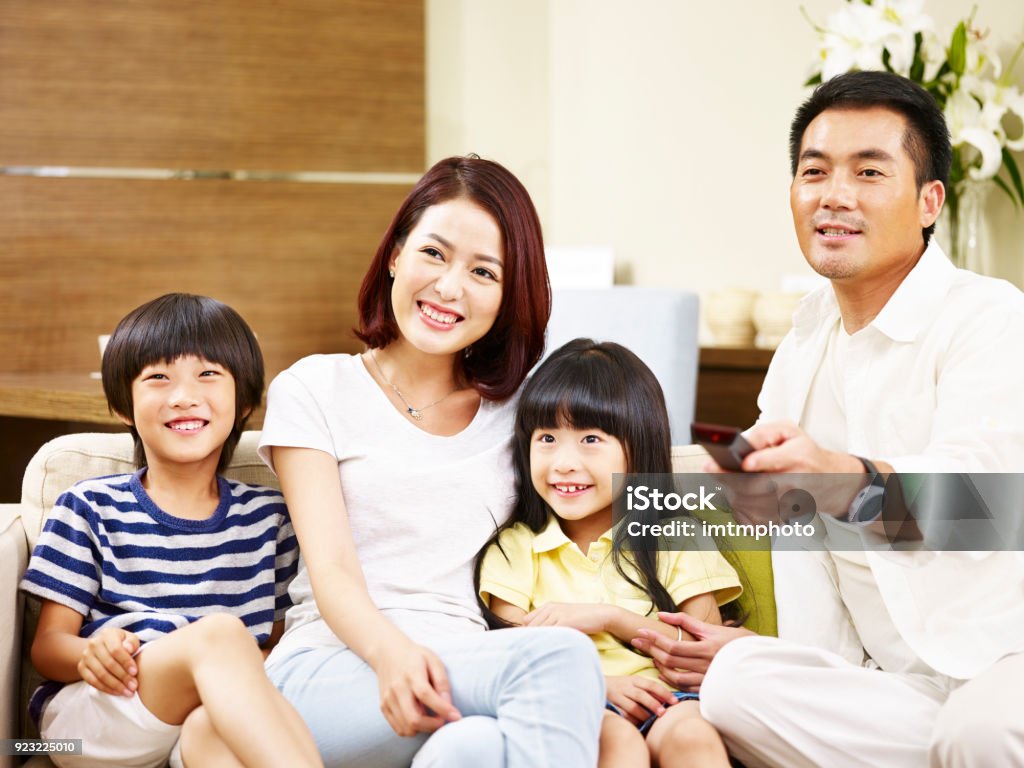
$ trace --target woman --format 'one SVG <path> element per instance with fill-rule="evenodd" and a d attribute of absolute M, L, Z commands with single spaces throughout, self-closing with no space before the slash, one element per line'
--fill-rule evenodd
<path fill-rule="evenodd" d="M 309 356 L 278 376 L 271 386 L 260 452 L 279 476 L 303 554 L 285 635 L 267 663 L 270 676 L 306 719 L 328 766 L 405 766 L 417 752 L 415 765 L 476 766 L 595 765 L 604 688 L 592 644 L 582 633 L 556 628 L 487 633 L 472 588 L 474 554 L 508 515 L 513 492 L 509 445 L 515 392 L 541 354 L 550 301 L 540 225 L 526 189 L 501 165 L 474 157 L 444 159 L 427 172 L 400 207 L 360 287 L 360 337 L 369 347 L 363 355 Z"/>

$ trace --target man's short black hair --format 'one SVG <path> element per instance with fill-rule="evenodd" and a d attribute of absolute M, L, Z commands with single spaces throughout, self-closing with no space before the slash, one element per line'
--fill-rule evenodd
<path fill-rule="evenodd" d="M 796 176 L 802 139 L 807 127 L 818 115 L 827 110 L 884 108 L 902 115 L 907 123 L 907 130 L 903 138 L 903 144 L 915 167 L 915 176 L 918 192 L 926 182 L 937 180 L 948 186 L 952 154 L 949 131 L 943 114 L 934 98 L 921 86 L 909 79 L 893 73 L 877 71 L 857 71 L 839 75 L 817 86 L 812 94 L 798 109 L 791 125 L 790 136 L 791 173 Z M 934 229 L 934 224 L 923 230 L 924 243 L 927 243 Z"/>
<path fill-rule="evenodd" d="M 264 365 L 261 351 L 252 330 L 234 309 L 212 298 L 173 292 L 157 298 L 133 310 L 119 322 L 108 343 L 102 359 L 102 382 L 110 411 L 130 419 L 134 418 L 132 383 L 145 367 L 153 363 L 173 361 L 185 355 L 193 355 L 223 366 L 232 373 L 235 383 L 235 423 L 223 447 L 217 469 L 221 473 L 230 461 L 249 414 L 260 404 L 264 385 Z M 140 468 L 146 464 L 144 446 L 133 424 L 129 428 L 135 442 L 135 462 Z"/>

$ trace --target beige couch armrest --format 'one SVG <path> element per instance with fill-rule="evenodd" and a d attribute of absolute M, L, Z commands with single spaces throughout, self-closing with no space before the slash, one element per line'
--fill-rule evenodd
<path fill-rule="evenodd" d="M 0 738 L 14 738 L 17 731 L 20 676 L 22 612 L 22 598 L 17 588 L 21 577 L 27 565 L 28 555 L 27 541 L 21 519 L 21 504 L 0 504 L 0 624 L 4 629 L 0 634 Z M 12 768 L 15 764 L 12 757 L 0 756 L 0 768 Z"/>
<path fill-rule="evenodd" d="M 678 473 L 700 473 L 710 457 L 706 450 L 698 444 L 672 446 L 671 453 L 673 472 Z"/>

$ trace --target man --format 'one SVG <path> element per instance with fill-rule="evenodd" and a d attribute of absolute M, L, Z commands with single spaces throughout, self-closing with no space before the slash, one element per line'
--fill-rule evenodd
<path fill-rule="evenodd" d="M 945 196 L 952 149 L 942 114 L 928 93 L 907 79 L 887 73 L 857 71 L 822 84 L 798 111 L 791 129 L 791 208 L 801 248 L 810 266 L 831 282 L 802 301 L 791 331 L 775 355 L 759 398 L 760 420 L 745 436 L 755 449 L 742 463 L 746 471 L 847 473 L 1023 471 L 1024 461 L 1024 368 L 1018 351 L 1024 338 L 1024 295 L 1008 284 L 955 269 L 930 237 Z M 696 642 L 643 637 L 634 644 L 652 653 L 668 682 L 701 688 L 703 714 L 720 730 L 732 752 L 748 766 L 1024 766 L 1024 558 L 1020 552 L 882 552 L 853 551 L 773 552 L 780 638 L 759 637 L 744 629 L 706 625 L 679 614 L 661 615 L 694 635 Z M 849 509 L 823 516 L 831 540 L 858 530 L 858 502 L 852 497 Z"/>

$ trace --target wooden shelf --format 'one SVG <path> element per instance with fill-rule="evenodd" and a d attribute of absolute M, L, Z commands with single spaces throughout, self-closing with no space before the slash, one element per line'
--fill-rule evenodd
<path fill-rule="evenodd" d="M 85 373 L 0 373 L 0 416 L 57 421 L 63 421 L 109 425 L 119 425 L 119 421 L 109 413 L 100 380 Z M 248 429 L 260 429 L 263 422 L 264 410 L 262 407 L 255 412 L 246 425 Z"/>
<path fill-rule="evenodd" d="M 700 349 L 696 412 L 697 421 L 747 428 L 755 422 L 759 414 L 756 402 L 768 367 L 774 354 L 774 350 L 751 348 L 704 347 Z"/>

